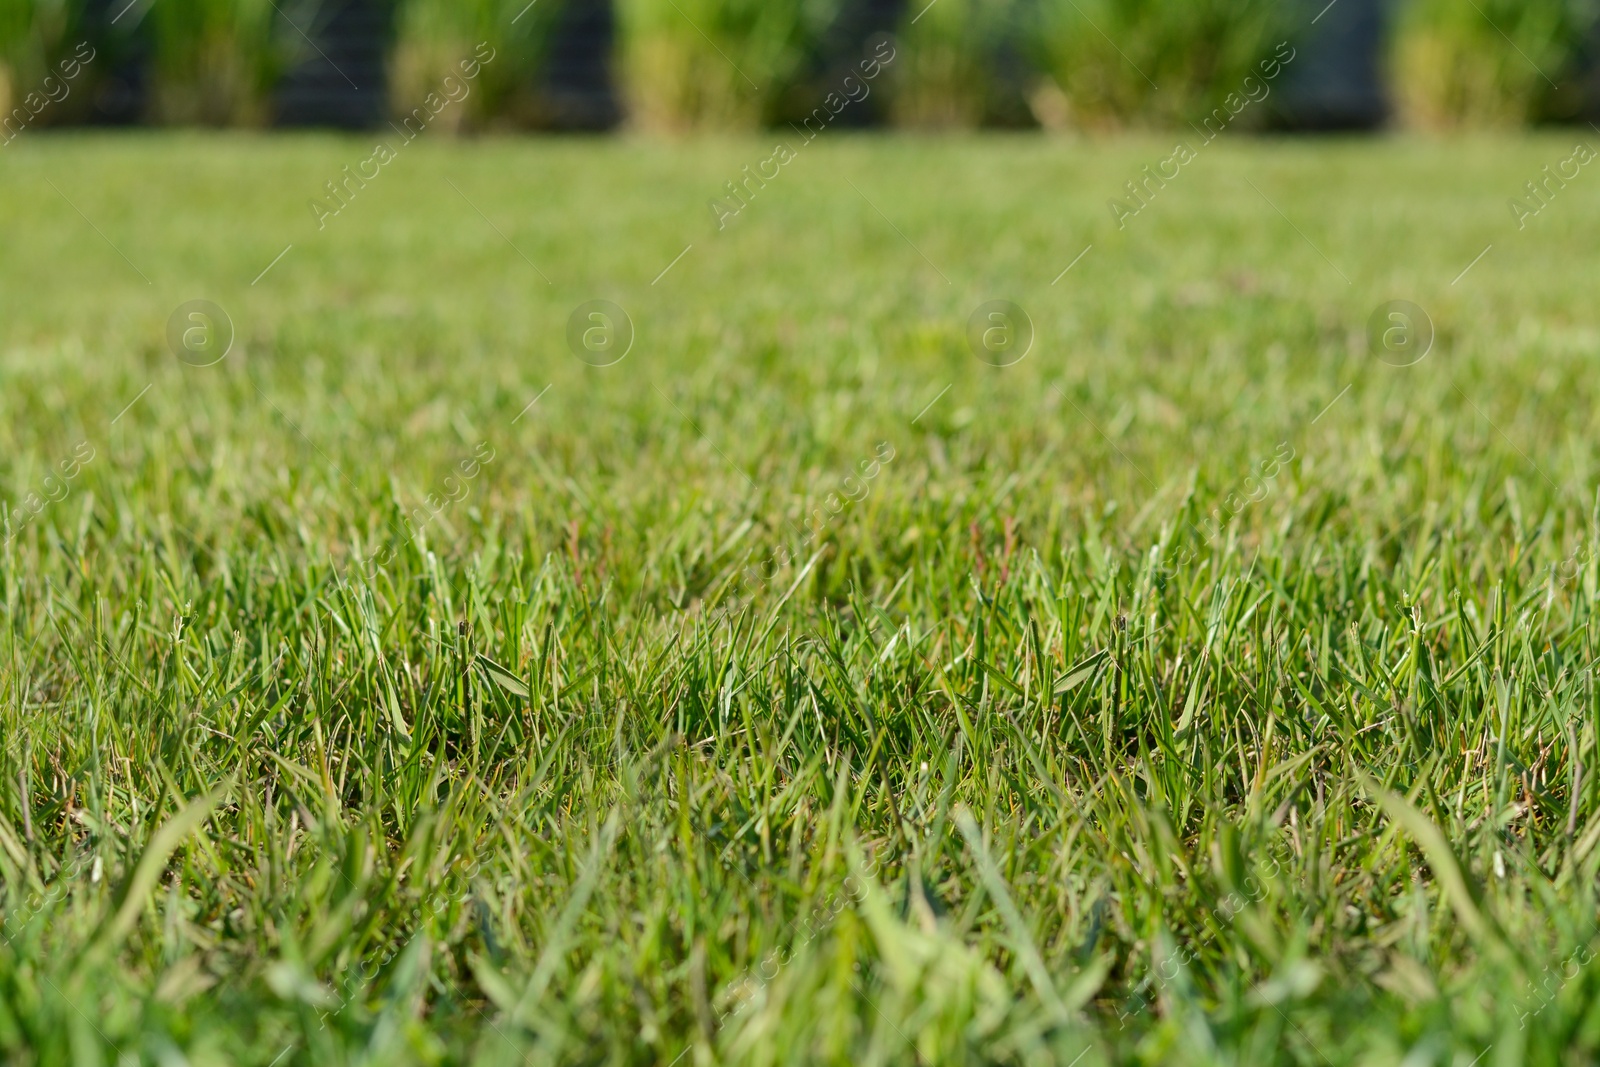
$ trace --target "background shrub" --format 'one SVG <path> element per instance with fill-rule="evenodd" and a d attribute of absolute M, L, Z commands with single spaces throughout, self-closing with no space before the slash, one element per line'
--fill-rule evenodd
<path fill-rule="evenodd" d="M 1576 110 L 1582 103 L 1572 74 L 1581 55 L 1585 38 L 1594 27 L 1596 6 L 1593 0 L 1476 0 L 1470 5 L 1454 0 L 1412 0 L 1402 10 L 1393 52 L 1393 85 L 1399 115 L 1405 124 L 1421 128 L 1506 127 Z"/>
<path fill-rule="evenodd" d="M 259 126 L 271 120 L 270 93 L 282 72 L 310 48 L 306 41 L 282 22 L 286 18 L 303 27 L 313 25 L 319 4 L 312 0 L 281 3 L 282 15 L 270 0 L 161 0 L 130 12 L 128 17 L 146 20 L 153 45 L 153 105 L 156 121 L 172 124 Z"/>
<path fill-rule="evenodd" d="M 1013 125 L 1026 120 L 1026 106 L 1022 103 L 1024 58 L 1019 50 L 1021 36 L 1026 29 L 1027 8 L 1023 0 L 938 0 L 929 7 L 926 0 L 912 0 L 888 80 L 892 101 L 890 113 L 895 124 L 917 127 Z"/>
<path fill-rule="evenodd" d="M 8 114 L 31 91 L 39 86 L 55 61 L 71 49 L 67 39 L 76 27 L 80 4 L 59 0 L 0 0 L 0 115 Z M 39 119 L 45 123 L 55 116 L 43 113 Z"/>
<path fill-rule="evenodd" d="M 752 128 L 773 114 L 809 49 L 835 16 L 841 0 L 618 0 L 621 80 L 633 124 L 647 129 Z"/>
<path fill-rule="evenodd" d="M 1043 0 L 1036 12 L 1037 30 L 1032 35 L 1037 63 L 1065 94 L 1071 125 L 1088 128 L 1182 124 L 1216 107 L 1271 50 L 1272 43 L 1285 33 L 1300 5 L 1266 0 L 1194 0 L 1179 5 L 1158 0 Z"/>
<path fill-rule="evenodd" d="M 397 14 L 397 36 L 391 66 L 391 104 L 397 113 L 409 112 L 427 93 L 436 91 L 445 76 L 460 75 L 459 61 L 470 57 L 481 42 L 495 49 L 493 61 L 483 66 L 463 107 L 448 108 L 438 117 L 441 129 L 496 123 L 536 126 L 543 117 L 536 89 L 547 55 L 551 30 L 562 12 L 561 0 L 540 0 L 529 8 L 527 0 L 405 0 Z"/>

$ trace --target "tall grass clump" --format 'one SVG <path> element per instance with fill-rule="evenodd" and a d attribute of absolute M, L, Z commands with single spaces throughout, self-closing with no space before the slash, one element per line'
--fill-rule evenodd
<path fill-rule="evenodd" d="M 154 118 L 162 123 L 222 126 L 259 126 L 270 120 L 270 93 L 283 72 L 310 46 L 284 20 L 303 27 L 311 25 L 320 5 L 314 1 L 273 5 L 272 0 L 162 0 L 144 11 L 153 45 Z"/>
<path fill-rule="evenodd" d="M 529 7 L 528 0 L 404 0 L 397 14 L 397 37 L 391 65 L 391 99 L 397 111 L 408 111 L 449 76 L 459 77 L 461 61 L 479 57 L 475 50 L 486 43 L 493 57 L 483 64 L 464 107 L 448 109 L 438 117 L 447 129 L 500 121 L 522 126 L 539 124 L 541 112 L 536 89 L 548 52 L 550 34 L 562 8 L 561 0 L 541 0 Z"/>
<path fill-rule="evenodd" d="M 43 80 L 56 56 L 65 46 L 67 37 L 76 22 L 77 5 L 59 0 L 52 2 L 41 0 L 0 0 L 0 115 L 6 114 L 19 104 L 31 89 Z"/>
<path fill-rule="evenodd" d="M 1402 9 L 1393 55 L 1394 83 L 1399 113 L 1408 126 L 1433 129 L 1469 127 L 1513 127 L 1573 108 L 1573 96 L 1557 88 L 1571 68 L 1597 15 L 1593 0 L 1479 0 L 1466 6 L 1453 0 L 1413 0 Z"/>
<path fill-rule="evenodd" d="M 985 124 L 1013 124 L 1020 97 L 1015 77 L 1020 68 L 1019 35 L 1024 28 L 1024 4 L 1018 0 L 940 0 L 929 7 L 925 0 L 914 0 L 900 34 L 902 45 L 890 70 L 891 116 L 895 124 L 916 127 L 975 126 Z"/>
<path fill-rule="evenodd" d="M 1037 26 L 1032 34 L 1037 62 L 1065 95 L 1068 112 L 1064 120 L 1079 128 L 1108 128 L 1184 122 L 1211 110 L 1230 93 L 1239 92 L 1242 81 L 1268 52 L 1289 19 L 1291 5 L 1263 0 L 1198 0 L 1180 5 L 1154 0 L 1043 0 L 1037 11 Z"/>
<path fill-rule="evenodd" d="M 620 31 L 621 78 L 632 122 L 647 129 L 754 128 L 771 114 L 817 36 L 826 29 L 840 5 L 839 0 L 617 0 Z"/>

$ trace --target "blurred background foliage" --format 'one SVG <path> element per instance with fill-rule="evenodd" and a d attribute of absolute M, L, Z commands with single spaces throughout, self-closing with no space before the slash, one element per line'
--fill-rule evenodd
<path fill-rule="evenodd" d="M 900 44 L 886 84 L 890 96 L 889 115 L 896 124 L 914 127 L 1010 125 L 1015 108 L 1011 106 L 1017 67 L 1017 29 L 1033 15 L 1026 0 L 940 0 L 924 9 L 925 0 L 914 0 L 916 23 L 907 23 L 900 31 Z"/>
<path fill-rule="evenodd" d="M 1504 126 L 1574 116 L 1593 100 L 1596 6 L 1593 0 L 1477 0 L 1465 5 L 1456 0 L 1413 0 L 1401 7 L 1393 64 L 1395 93 L 1401 113 L 1414 125 L 1428 129 L 1467 126 Z"/>
<path fill-rule="evenodd" d="M 164 123 L 213 125 L 263 125 L 269 117 L 268 101 L 273 86 L 296 53 L 295 43 L 276 31 L 279 13 L 271 0 L 163 0 L 150 6 L 147 16 L 154 60 L 155 113 Z M 285 4 L 285 18 L 313 13 L 313 3 Z"/>
<path fill-rule="evenodd" d="M 17 94 L 14 85 L 38 85 L 46 74 L 46 64 L 68 34 L 69 27 L 64 24 L 72 15 L 64 3 L 49 3 L 38 0 L 0 0 L 0 107 L 9 111 Z"/>
<path fill-rule="evenodd" d="M 557 5 L 547 1 L 528 6 L 526 0 L 405 0 L 396 11 L 391 67 L 391 101 L 396 112 L 407 113 L 430 92 L 435 92 L 447 76 L 461 77 L 461 63 L 473 56 L 480 43 L 491 47 L 493 59 L 481 67 L 463 107 L 446 110 L 439 118 L 445 129 L 457 129 L 464 125 L 481 126 L 498 120 L 517 125 L 536 124 L 540 114 L 534 89 L 547 56 L 550 33 Z"/>
<path fill-rule="evenodd" d="M 1293 33 L 1298 10 L 1277 0 L 1195 0 L 1177 5 L 1155 0 L 1066 0 L 1038 5 L 1039 31 L 1035 36 L 1038 64 L 1063 95 L 1068 124 L 1089 128 L 1182 124 L 1217 107 L 1228 93 L 1239 92 L 1244 79 L 1273 51 L 1273 45 Z"/>
<path fill-rule="evenodd" d="M 619 0 L 619 74 L 631 119 L 642 127 L 667 130 L 751 128 L 769 120 L 784 91 L 800 77 L 802 62 L 836 16 L 843 0 Z"/>
<path fill-rule="evenodd" d="M 837 30 L 855 8 L 873 8 L 898 41 L 895 61 L 873 89 L 882 95 L 851 121 L 882 120 L 904 127 L 1034 126 L 1087 130 L 1183 126 L 1217 105 L 1284 38 L 1301 44 L 1324 5 L 1314 0 L 1198 0 L 1180 5 L 1150 0 L 835 0 L 614 0 L 604 6 L 605 48 L 625 125 L 659 131 L 733 130 L 775 125 L 810 111 L 848 66 L 818 59 L 826 51 L 864 54 L 863 39 L 845 42 Z M 9 115 L 86 39 L 98 50 L 77 95 L 30 117 L 29 125 L 61 125 L 93 119 L 91 99 L 114 65 L 136 64 L 147 83 L 129 120 L 161 124 L 264 126 L 275 122 L 273 89 L 294 65 L 319 61 L 319 31 L 342 0 L 0 0 L 0 107 Z M 1393 125 L 1434 130 L 1506 126 L 1593 117 L 1600 109 L 1600 36 L 1596 32 L 1596 0 L 1377 0 L 1386 29 L 1382 49 Z M 554 29 L 577 0 L 365 0 L 383 13 L 389 106 L 396 114 L 408 111 L 482 41 L 497 50 L 469 102 L 440 120 L 444 129 L 535 128 L 549 123 L 541 95 Z M 1266 108 L 1239 124 L 1269 122 Z"/>

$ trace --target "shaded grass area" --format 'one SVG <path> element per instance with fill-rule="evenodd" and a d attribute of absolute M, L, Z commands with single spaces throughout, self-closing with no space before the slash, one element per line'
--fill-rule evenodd
<path fill-rule="evenodd" d="M 773 149 L 765 141 L 415 143 L 319 230 L 305 202 L 372 149 L 355 140 L 103 136 L 19 139 L 0 181 L 0 485 L 7 503 L 0 760 L 0 1049 L 22 1063 L 1028 1062 L 1582 1063 L 1596 1048 L 1595 533 L 1593 192 L 1577 178 L 1519 232 L 1505 199 L 1572 150 L 1564 139 L 1212 144 L 1119 230 L 1104 202 L 1172 149 L 1162 141 L 819 139 L 719 231 L 706 201 Z M 597 368 L 567 349 L 568 315 L 596 297 L 625 307 L 636 335 L 622 362 Z M 966 338 L 973 309 L 1001 297 L 1027 310 L 1037 340 L 1012 367 L 979 363 Z M 165 340 L 172 309 L 201 297 L 226 309 L 236 338 L 214 366 L 180 363 Z M 1373 310 L 1402 298 L 1427 310 L 1436 336 L 1418 363 L 1368 342 Z"/>

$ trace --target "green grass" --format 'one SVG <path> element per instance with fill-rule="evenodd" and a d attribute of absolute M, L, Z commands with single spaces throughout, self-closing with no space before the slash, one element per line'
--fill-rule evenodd
<path fill-rule="evenodd" d="M 0 190 L 0 488 L 15 526 L 30 494 L 59 494 L 0 549 L 0 881 L 0 1050 L 21 1064 L 658 1063 L 1584 1063 L 1598 1048 L 1596 602 L 1595 178 L 1583 172 L 1519 232 L 1505 199 L 1572 152 L 1569 139 L 1332 142 L 1217 140 L 1119 231 L 1105 201 L 1172 150 L 1167 140 L 861 139 L 830 133 L 809 146 L 720 233 L 705 203 L 771 142 L 416 141 L 318 232 L 305 202 L 372 151 L 367 139 L 26 135 L 5 149 Z M 237 336 L 228 358 L 204 369 L 177 361 L 163 338 L 174 307 L 200 297 L 224 306 Z M 568 314 L 595 297 L 624 305 L 637 335 L 623 362 L 598 369 L 566 349 Z M 997 297 L 1027 309 L 1038 339 L 1020 364 L 986 367 L 966 346 L 967 316 Z M 1438 329 L 1428 357 L 1401 369 L 1366 342 L 1372 310 L 1395 298 L 1422 304 Z M 408 541 L 403 522 L 429 495 L 462 494 Z M 796 531 L 833 493 L 859 495 L 811 537 Z M 1263 494 L 1206 537 L 1230 497 Z"/>

